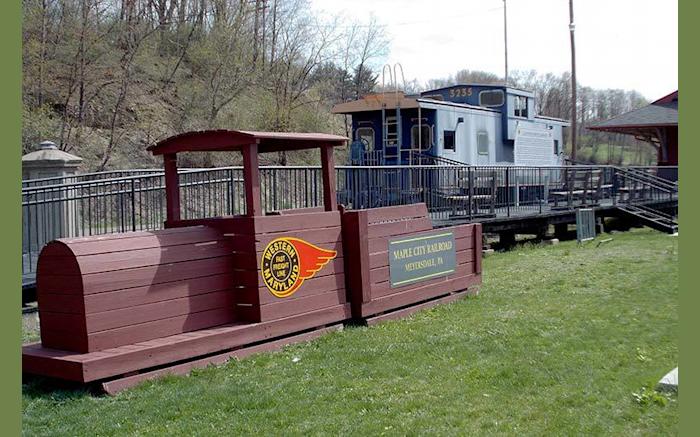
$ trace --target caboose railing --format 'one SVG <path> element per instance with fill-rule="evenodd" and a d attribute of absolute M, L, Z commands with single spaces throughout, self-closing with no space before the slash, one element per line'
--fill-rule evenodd
<path fill-rule="evenodd" d="M 336 166 L 337 201 L 349 209 L 371 208 L 420 202 L 426 203 L 432 218 L 437 221 L 448 220 L 476 221 L 543 214 L 558 209 L 573 209 L 585 206 L 612 206 L 621 202 L 650 203 L 677 200 L 677 192 L 638 174 L 640 170 L 630 171 L 610 166 L 527 167 L 500 166 L 453 165 L 390 166 Z M 75 182 L 63 183 L 56 179 L 22 182 L 29 186 L 22 188 L 22 256 L 23 274 L 32 274 L 40 249 L 52 239 L 132 231 L 161 229 L 166 216 L 165 209 L 164 176 L 160 171 L 136 170 L 134 174 L 114 173 L 96 174 L 93 180 L 82 174 Z M 245 214 L 245 199 L 242 167 L 180 170 L 181 213 L 184 219 Z M 318 207 L 323 203 L 321 168 L 316 166 L 261 166 L 261 198 L 264 211 Z M 655 174 L 657 169 L 645 168 L 645 172 Z M 665 166 L 664 171 L 675 170 Z M 121 177 L 106 177 L 115 174 Z"/>

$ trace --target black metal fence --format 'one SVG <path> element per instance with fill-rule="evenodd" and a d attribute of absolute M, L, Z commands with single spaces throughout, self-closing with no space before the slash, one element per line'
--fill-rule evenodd
<path fill-rule="evenodd" d="M 163 173 L 163 169 L 133 169 L 129 170 L 116 170 L 100 172 L 82 173 L 72 175 L 22 180 L 22 188 L 67 184 L 116 178 L 134 176 L 138 176 Z"/>
<path fill-rule="evenodd" d="M 336 168 L 338 202 L 350 209 L 371 208 L 425 201 L 434 220 L 480 220 L 541 214 L 548 211 L 598 205 L 613 205 L 619 202 L 651 202 L 677 199 L 677 184 L 657 177 L 655 168 L 635 169 L 604 166 L 528 167 L 498 166 L 423 165 L 419 166 L 341 166 Z M 23 274 L 32 274 L 39 251 L 48 242 L 56 238 L 95 235 L 118 232 L 160 229 L 165 219 L 164 173 L 153 170 L 136 170 L 134 174 L 114 173 L 81 176 L 71 183 L 59 183 L 57 178 L 42 179 L 40 184 L 30 180 L 22 190 Z M 241 166 L 210 169 L 185 169 L 180 172 L 181 215 L 185 219 L 245 214 L 245 193 Z M 261 193 L 263 209 L 267 212 L 288 209 L 321 206 L 323 201 L 321 167 L 261 167 Z"/>

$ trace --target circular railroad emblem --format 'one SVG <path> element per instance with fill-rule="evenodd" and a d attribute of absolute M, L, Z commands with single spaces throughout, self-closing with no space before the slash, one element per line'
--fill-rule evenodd
<path fill-rule="evenodd" d="M 292 294 L 296 289 L 295 285 L 299 278 L 299 255 L 295 247 L 288 241 L 284 239 L 276 239 L 268 244 L 263 253 L 261 262 L 263 278 L 268 289 L 277 297 L 286 297 Z"/>
<path fill-rule="evenodd" d="M 338 255 L 335 250 L 325 250 L 303 240 L 291 237 L 282 237 L 273 240 L 268 244 L 262 254 L 261 261 L 261 275 L 266 286 L 274 296 L 281 298 L 290 296 L 303 284 L 304 280 L 312 277 L 324 266 Z"/>

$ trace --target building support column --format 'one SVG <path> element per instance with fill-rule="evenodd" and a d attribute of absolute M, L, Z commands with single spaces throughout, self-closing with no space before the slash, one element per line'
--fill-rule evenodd
<path fill-rule="evenodd" d="M 499 243 L 501 247 L 510 247 L 515 245 L 516 241 L 516 236 L 515 232 L 511 230 L 506 230 L 508 231 L 501 231 L 499 234 Z"/>
<path fill-rule="evenodd" d="M 568 232 L 568 224 L 566 223 L 559 223 L 554 225 L 555 233 L 555 237 L 559 239 L 559 240 L 563 240 L 567 238 Z"/>

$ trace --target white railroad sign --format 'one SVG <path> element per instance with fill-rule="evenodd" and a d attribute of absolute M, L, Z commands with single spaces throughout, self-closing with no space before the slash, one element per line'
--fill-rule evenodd
<path fill-rule="evenodd" d="M 516 127 L 516 131 L 514 152 L 515 164 L 526 166 L 540 166 L 547 162 L 551 165 L 556 165 L 556 156 L 553 149 L 554 145 L 553 131 L 547 128 L 533 127 L 525 127 L 519 124 Z"/>

